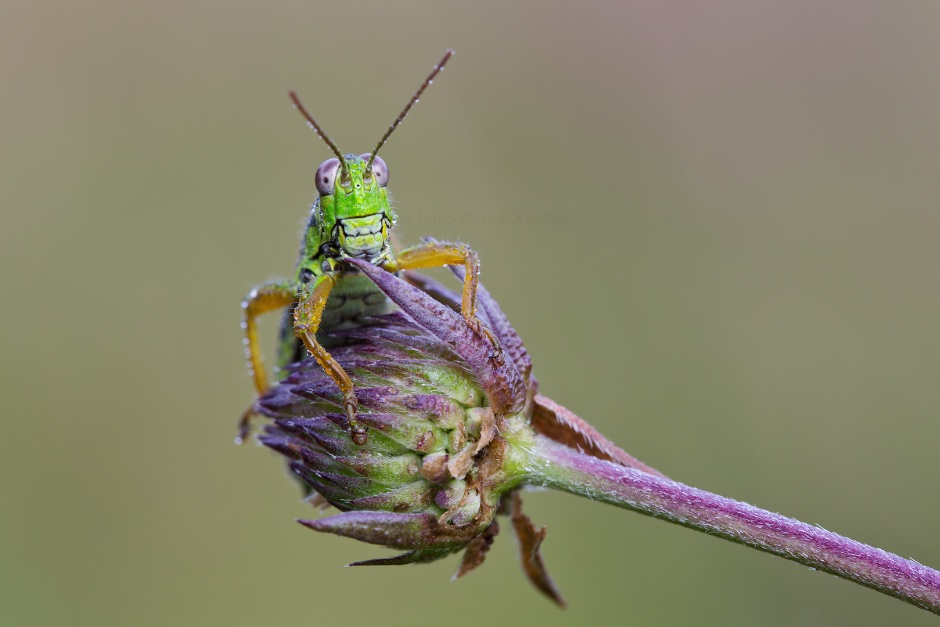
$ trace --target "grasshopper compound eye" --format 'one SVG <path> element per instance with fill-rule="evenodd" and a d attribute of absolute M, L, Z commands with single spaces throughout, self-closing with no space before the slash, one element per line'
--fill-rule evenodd
<path fill-rule="evenodd" d="M 379 157 L 367 153 L 359 156 L 362 160 L 367 162 L 371 158 L 373 159 L 371 167 L 372 174 L 374 175 L 380 187 L 384 187 L 387 186 L 388 180 L 388 168 L 384 161 Z"/>
<path fill-rule="evenodd" d="M 332 195 L 334 191 L 336 178 L 340 165 L 339 159 L 332 158 L 323 162 L 318 168 L 316 174 L 316 187 L 321 196 Z"/>

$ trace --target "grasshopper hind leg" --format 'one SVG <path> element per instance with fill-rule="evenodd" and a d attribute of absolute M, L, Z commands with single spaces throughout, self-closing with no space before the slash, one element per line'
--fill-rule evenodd
<path fill-rule="evenodd" d="M 280 350 L 278 362 L 282 368 L 288 364 L 300 361 L 305 355 L 305 350 L 303 342 L 294 336 L 292 329 L 293 323 L 293 312 L 296 304 L 292 301 L 284 316 L 279 334 Z M 238 423 L 238 432 L 235 440 L 237 445 L 243 443 L 251 432 L 251 419 L 258 414 L 255 410 L 255 402 L 252 402 L 243 413 Z M 250 349 L 246 349 L 249 359 L 249 368 L 253 375 L 259 370 L 256 363 L 260 363 L 260 355 L 255 347 L 254 353 Z M 258 388 L 259 397 L 267 390 L 267 384 L 264 389 Z M 247 340 L 245 345 L 251 345 Z M 259 359 L 252 359 L 256 355 Z M 297 297 L 292 295 L 292 299 Z"/>
<path fill-rule="evenodd" d="M 244 314 L 242 325 L 245 335 L 244 342 L 249 371 L 259 397 L 268 389 L 269 384 L 259 342 L 257 320 L 262 314 L 282 308 L 294 302 L 296 298 L 296 286 L 288 281 L 277 281 L 263 284 L 255 288 L 247 295 L 242 304 Z M 251 418 L 255 415 L 253 402 L 240 417 L 236 443 L 242 443 L 249 435 Z"/>
<path fill-rule="evenodd" d="M 304 358 L 304 348 L 314 357 L 329 377 L 334 380 L 342 393 L 344 401 L 344 410 L 348 420 L 352 440 L 359 445 L 366 444 L 369 431 L 357 421 L 358 403 L 351 380 L 343 369 L 317 341 L 315 336 L 320 324 L 324 307 L 336 280 L 332 273 L 319 276 L 312 286 L 287 282 L 277 282 L 267 283 L 253 290 L 243 302 L 246 355 L 258 396 L 267 391 L 269 384 L 261 353 L 258 336 L 257 319 L 261 314 L 288 306 L 281 332 L 281 349 L 279 360 L 281 367 Z M 256 415 L 254 402 L 241 415 L 238 425 L 237 443 L 243 442 L 251 431 L 251 418 Z"/>

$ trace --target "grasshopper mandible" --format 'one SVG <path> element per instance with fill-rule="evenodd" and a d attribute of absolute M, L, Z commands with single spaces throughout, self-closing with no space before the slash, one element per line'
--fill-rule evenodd
<path fill-rule="evenodd" d="M 493 357 L 499 359 L 501 350 L 498 341 L 476 316 L 476 297 L 479 269 L 478 255 L 463 243 L 428 241 L 395 253 L 391 247 L 390 232 L 398 218 L 390 206 L 387 189 L 388 168 L 377 153 L 454 53 L 449 49 L 381 138 L 371 153 L 358 155 L 342 153 L 303 106 L 294 91 L 289 92 L 291 99 L 310 127 L 329 147 L 335 156 L 323 162 L 316 171 L 316 186 L 320 197 L 313 202 L 309 221 L 302 239 L 298 265 L 293 279 L 267 282 L 253 289 L 243 302 L 245 343 L 249 369 L 259 396 L 269 385 L 260 350 L 257 319 L 261 314 L 288 307 L 282 322 L 278 360 L 281 367 L 302 358 L 304 346 L 342 391 L 352 440 L 361 445 L 367 441 L 367 429 L 357 421 L 358 401 L 349 376 L 324 347 L 329 345 L 328 333 L 333 330 L 358 326 L 364 318 L 390 312 L 392 306 L 374 284 L 343 260 L 350 257 L 366 260 L 391 272 L 409 269 L 461 265 L 465 268 L 461 308 L 462 317 L 473 331 L 486 337 L 493 346 Z M 245 437 L 253 410 L 249 407 L 240 424 L 240 438 Z"/>

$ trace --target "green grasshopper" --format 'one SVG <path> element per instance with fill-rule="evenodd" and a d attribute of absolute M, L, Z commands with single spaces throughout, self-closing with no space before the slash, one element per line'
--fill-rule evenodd
<path fill-rule="evenodd" d="M 391 247 L 390 232 L 398 218 L 390 206 L 387 189 L 388 168 L 377 153 L 454 53 L 448 50 L 379 141 L 371 153 L 343 155 L 301 103 L 295 92 L 290 92 L 291 100 L 310 126 L 335 154 L 316 169 L 316 184 L 320 197 L 313 203 L 310 218 L 302 239 L 298 265 L 293 279 L 267 282 L 253 289 L 243 302 L 246 357 L 258 395 L 267 391 L 268 381 L 259 346 L 257 318 L 264 313 L 288 307 L 282 322 L 278 362 L 281 367 L 302 358 L 304 346 L 341 390 L 352 440 L 361 445 L 367 441 L 367 429 L 357 421 L 358 401 L 349 376 L 327 351 L 329 331 L 358 326 L 364 318 L 390 312 L 392 305 L 370 280 L 342 260 L 349 257 L 366 260 L 391 272 L 409 269 L 461 265 L 465 268 L 461 308 L 462 317 L 473 331 L 486 337 L 494 347 L 493 357 L 499 360 L 501 350 L 495 337 L 476 316 L 476 297 L 479 269 L 478 255 L 463 243 L 430 241 L 395 253 Z M 246 436 L 253 411 L 251 407 L 242 417 L 240 437 Z"/>

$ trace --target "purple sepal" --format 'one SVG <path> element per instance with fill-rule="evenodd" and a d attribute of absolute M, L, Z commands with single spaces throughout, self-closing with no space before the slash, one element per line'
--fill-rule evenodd
<path fill-rule="evenodd" d="M 633 457 L 611 442 L 585 421 L 569 410 L 547 397 L 537 394 L 534 398 L 534 410 L 530 423 L 536 432 L 564 445 L 592 456 L 665 478 L 664 474 Z"/>
<path fill-rule="evenodd" d="M 530 378 L 532 367 L 531 359 L 528 354 L 521 339 L 496 301 L 481 283 L 477 286 L 477 302 L 492 330 L 519 371 L 528 383 Z M 450 266 L 451 271 L 462 282 L 467 274 L 464 266 Z"/>
<path fill-rule="evenodd" d="M 465 532 L 439 525 L 436 517 L 430 514 L 412 514 L 377 511 L 352 511 L 316 520 L 299 520 L 300 523 L 316 531 L 327 532 L 390 548 L 414 551 L 426 550 L 457 549 L 474 536 L 467 536 Z"/>
<path fill-rule="evenodd" d="M 497 361 L 491 357 L 493 349 L 489 342 L 472 331 L 461 316 L 423 292 L 391 274 L 363 260 L 347 257 L 346 261 L 360 270 L 367 276 L 414 322 L 453 347 L 470 368 L 487 395 L 495 413 L 502 415 L 520 411 L 526 400 L 525 386 L 521 375 L 511 360 Z"/>
<path fill-rule="evenodd" d="M 447 287 L 441 283 L 430 277 L 415 271 L 408 270 L 401 273 L 401 277 L 409 283 L 439 302 L 447 306 L 456 312 L 460 313 L 462 305 L 462 295 Z M 485 310 L 479 310 L 477 313 L 479 318 L 488 326 L 492 326 Z"/>
<path fill-rule="evenodd" d="M 348 564 L 348 566 L 396 565 L 401 565 L 417 563 L 427 563 L 445 557 L 455 550 L 448 548 L 449 549 L 433 550 L 410 551 L 399 555 L 386 558 L 379 558 L 361 561 Z"/>
<path fill-rule="evenodd" d="M 433 503 L 434 489 L 425 481 L 416 481 L 411 483 L 395 487 L 384 492 L 358 498 L 347 503 L 352 510 L 390 510 L 395 511 L 425 509 Z M 374 489 L 382 486 L 374 481 L 371 487 Z"/>

